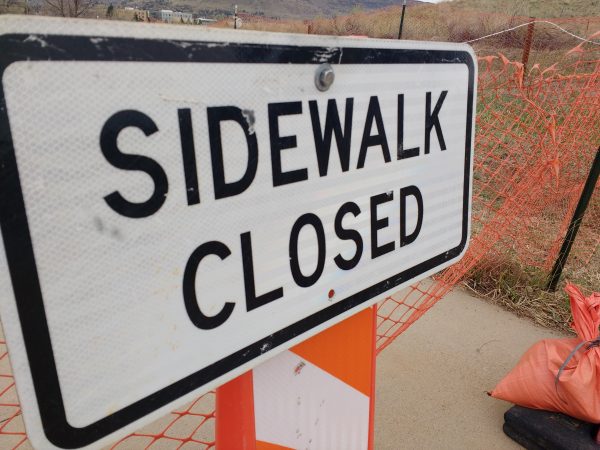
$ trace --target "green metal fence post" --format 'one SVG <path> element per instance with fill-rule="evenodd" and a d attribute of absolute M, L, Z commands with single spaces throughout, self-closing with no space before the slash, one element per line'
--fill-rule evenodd
<path fill-rule="evenodd" d="M 600 146 L 597 151 L 591 168 L 576 208 L 568 228 L 557 259 L 550 275 L 547 286 L 547 291 L 555 291 L 563 269 L 565 265 L 589 202 L 593 194 L 600 172 Z"/>

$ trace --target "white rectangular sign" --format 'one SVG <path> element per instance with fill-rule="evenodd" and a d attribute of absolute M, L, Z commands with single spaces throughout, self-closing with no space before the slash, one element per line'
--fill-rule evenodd
<path fill-rule="evenodd" d="M 469 231 L 476 64 L 470 47 L 458 44 L 425 43 L 207 30 L 190 27 L 1 17 L 0 22 L 0 221 L 4 246 L 0 253 L 0 310 L 28 433 L 35 446 L 70 448 L 103 445 L 198 394 L 208 391 L 281 351 L 411 283 L 451 265 L 465 252 Z M 332 69 L 334 80 L 328 79 L 317 89 L 320 72 Z"/>

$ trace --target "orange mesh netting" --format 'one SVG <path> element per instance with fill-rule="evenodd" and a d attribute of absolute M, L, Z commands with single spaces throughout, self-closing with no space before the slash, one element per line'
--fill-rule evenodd
<path fill-rule="evenodd" d="M 597 48 L 588 49 L 582 44 L 569 51 L 563 60 L 543 69 L 535 65 L 526 74 L 521 63 L 508 61 L 503 55 L 481 57 L 478 93 L 477 126 L 474 160 L 472 234 L 469 250 L 461 261 L 438 275 L 433 283 L 428 281 L 421 282 L 399 296 L 388 297 L 379 307 L 378 348 L 379 352 L 426 311 L 483 259 L 502 261 L 508 258 L 524 264 L 549 270 L 555 260 L 600 142 L 600 53 Z M 598 202 L 595 198 L 581 229 L 583 245 L 576 245 L 578 258 L 585 263 L 589 260 L 600 242 L 597 224 Z"/>
<path fill-rule="evenodd" d="M 192 402 L 123 439 L 110 448 L 124 450 L 134 448 L 176 449 L 206 449 L 214 447 L 215 443 L 214 430 L 215 415 L 214 408 L 214 392 L 209 392 Z"/>
<path fill-rule="evenodd" d="M 526 73 L 522 64 L 509 61 L 504 55 L 480 57 L 476 138 L 474 158 L 472 232 L 469 250 L 461 261 L 436 276 L 434 281 L 424 281 L 403 292 L 387 298 L 380 305 L 378 313 L 377 347 L 380 352 L 441 298 L 471 270 L 483 261 L 500 263 L 508 259 L 523 265 L 549 270 L 555 260 L 600 142 L 600 47 L 582 43 L 565 54 L 563 59 L 545 68 L 535 65 Z M 581 263 L 588 262 L 600 243 L 598 228 L 598 199 L 596 195 L 580 230 L 580 241 L 575 246 L 574 253 Z"/>
<path fill-rule="evenodd" d="M 462 260 L 430 280 L 425 280 L 382 301 L 378 310 L 377 351 L 381 351 L 428 310 L 482 261 L 502 261 L 507 259 L 548 271 L 555 259 L 600 141 L 600 46 L 584 42 L 546 66 L 534 65 L 526 70 L 522 64 L 510 61 L 501 54 L 479 58 L 479 75 L 476 140 L 474 159 L 472 226 L 472 237 L 468 251 Z M 214 447 L 214 393 L 209 393 L 118 442 L 111 448 L 120 449 L 140 448 L 165 449 Z M 3 338 L 0 342 L 0 448 L 30 448 L 24 429 L 5 344 Z M 571 258 L 581 264 L 589 261 L 599 244 L 600 202 L 595 195 L 584 220 Z M 600 38 L 599 32 L 591 38 Z"/>

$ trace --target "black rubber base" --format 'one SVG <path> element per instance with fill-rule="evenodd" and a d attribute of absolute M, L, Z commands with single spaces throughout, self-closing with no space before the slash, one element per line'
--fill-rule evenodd
<path fill-rule="evenodd" d="M 503 427 L 504 433 L 528 450 L 600 450 L 600 445 L 595 443 L 595 436 L 598 429 L 598 425 L 587 423 L 559 413 L 530 409 L 518 406 L 513 406 L 504 415 L 505 422 Z"/>

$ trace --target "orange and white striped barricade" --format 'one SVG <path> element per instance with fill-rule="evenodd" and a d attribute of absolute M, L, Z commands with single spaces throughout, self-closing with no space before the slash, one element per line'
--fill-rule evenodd
<path fill-rule="evenodd" d="M 376 307 L 371 307 L 355 315 L 282 353 L 217 389 L 217 413 L 216 433 L 218 450 L 242 449 L 246 450 L 319 449 L 373 449 L 373 421 L 374 407 Z"/>

